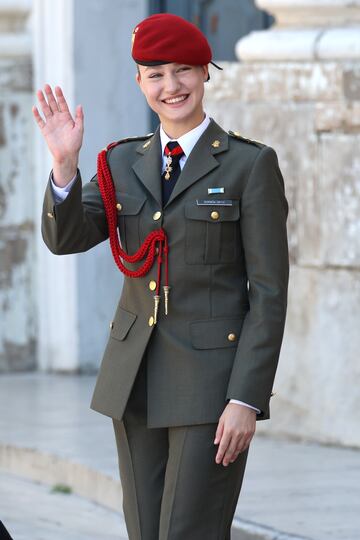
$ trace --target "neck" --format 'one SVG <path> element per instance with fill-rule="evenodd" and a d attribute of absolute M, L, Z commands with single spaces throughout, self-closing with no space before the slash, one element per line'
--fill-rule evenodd
<path fill-rule="evenodd" d="M 181 121 L 175 122 L 170 122 L 166 120 L 160 118 L 161 123 L 164 130 L 168 137 L 172 139 L 177 139 L 183 135 L 187 133 L 201 124 L 205 117 L 205 113 L 202 109 L 198 114 L 189 119 L 185 119 Z"/>

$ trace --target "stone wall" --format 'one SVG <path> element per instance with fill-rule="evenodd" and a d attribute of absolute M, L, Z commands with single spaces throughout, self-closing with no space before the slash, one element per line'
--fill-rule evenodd
<path fill-rule="evenodd" d="M 33 38 L 34 89 L 42 88 L 46 82 L 52 86 L 61 85 L 72 113 L 77 104 L 82 104 L 85 117 L 84 140 L 80 155 L 80 167 L 83 183 L 88 182 L 96 172 L 96 160 L 98 152 L 111 141 L 137 132 L 145 134 L 148 130 L 148 120 L 141 93 L 136 88 L 135 78 L 136 68 L 129 54 L 131 39 L 131 30 L 142 17 L 146 7 L 145 0 L 133 0 L 129 2 L 85 0 L 33 0 L 32 34 Z M 44 192 L 52 162 L 51 156 L 36 125 L 32 121 L 35 144 L 35 171 L 33 182 L 36 197 L 37 297 L 38 343 L 37 366 L 41 371 L 82 372 L 97 372 L 108 337 L 109 327 L 122 287 L 122 275 L 114 264 L 108 240 L 85 253 L 62 256 L 53 255 L 43 243 L 40 222 Z"/>
<path fill-rule="evenodd" d="M 267 46 L 263 51 L 266 61 L 261 59 L 261 46 L 256 57 L 250 42 L 242 47 L 252 52 L 240 63 L 223 63 L 224 72 L 213 70 L 206 96 L 206 111 L 226 128 L 240 131 L 244 136 L 262 141 L 275 148 L 285 180 L 287 197 L 290 205 L 288 227 L 291 263 L 288 313 L 284 341 L 275 383 L 271 409 L 272 421 L 258 424 L 258 430 L 324 442 L 360 447 L 360 152 L 360 60 L 349 53 L 345 58 L 322 59 L 297 57 L 297 61 L 284 60 L 285 52 L 271 58 L 271 34 Z M 294 31 L 297 44 L 301 42 L 301 23 Z M 261 0 L 259 8 L 272 3 Z M 261 42 L 266 43 L 265 37 L 261 34 Z M 276 34 L 275 39 L 278 47 L 279 40 Z"/>
<path fill-rule="evenodd" d="M 0 0 L 0 371 L 11 371 L 37 369 L 47 371 L 97 371 L 108 335 L 108 329 L 122 288 L 122 276 L 114 264 L 108 241 L 86 253 L 59 257 L 52 254 L 44 244 L 41 233 L 41 215 L 44 192 L 51 165 L 51 157 L 32 116 L 32 105 L 38 102 L 34 91 L 47 83 L 61 85 L 73 112 L 77 103 L 83 104 L 85 115 L 85 134 L 80 163 L 83 181 L 87 182 L 95 174 L 97 153 L 107 144 L 124 136 L 148 132 L 149 119 L 145 102 L 135 82 L 136 67 L 130 56 L 131 30 L 146 14 L 147 0 L 134 0 L 130 2 L 82 0 Z"/>
<path fill-rule="evenodd" d="M 32 154 L 33 150 L 31 133 L 32 127 L 29 112 L 32 102 L 32 84 L 30 39 L 26 26 L 30 8 L 26 1 L 12 3 L 0 1 L 0 186 L 0 371 L 31 369 L 36 366 L 36 329 L 34 279 L 35 246 L 34 237 L 34 205 L 31 179 L 32 175 Z"/>

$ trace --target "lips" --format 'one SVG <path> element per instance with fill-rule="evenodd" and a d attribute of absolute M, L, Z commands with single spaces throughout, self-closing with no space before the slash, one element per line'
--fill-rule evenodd
<path fill-rule="evenodd" d="M 163 101 L 162 99 L 163 103 L 170 105 L 175 105 L 184 102 L 188 98 L 189 94 L 183 94 L 185 95 L 176 96 L 172 98 L 168 98 L 164 100 Z"/>

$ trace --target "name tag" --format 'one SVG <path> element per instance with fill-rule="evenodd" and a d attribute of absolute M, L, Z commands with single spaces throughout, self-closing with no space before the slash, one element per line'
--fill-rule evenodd
<path fill-rule="evenodd" d="M 216 206 L 230 206 L 234 205 L 232 200 L 222 199 L 219 200 L 215 199 L 197 199 L 196 201 L 197 205 Z"/>

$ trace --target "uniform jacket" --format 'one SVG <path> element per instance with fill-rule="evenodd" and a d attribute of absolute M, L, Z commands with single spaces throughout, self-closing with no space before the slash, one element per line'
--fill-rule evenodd
<path fill-rule="evenodd" d="M 217 123 L 212 120 L 189 155 L 168 202 L 162 208 L 161 191 L 161 157 L 159 127 L 151 137 L 128 139 L 108 151 L 108 160 L 121 208 L 118 212 L 118 225 L 122 246 L 130 254 L 135 252 L 150 231 L 162 226 L 169 237 L 169 283 L 171 287 L 168 316 L 164 314 L 163 292 L 156 326 L 149 323 L 154 303 L 150 281 L 157 281 L 156 264 L 144 278 L 125 278 L 122 293 L 114 315 L 90 407 L 113 418 L 121 419 L 143 355 L 147 352 L 148 427 L 159 427 L 217 422 L 229 399 L 239 399 L 260 409 L 259 420 L 269 418 L 269 404 L 283 335 L 286 311 L 289 264 L 286 225 L 288 210 L 283 181 L 275 151 L 270 147 L 224 131 Z M 46 188 L 43 208 L 42 233 L 46 245 L 54 254 L 66 254 L 86 251 L 108 238 L 108 228 L 96 175 L 83 188 L 79 171 L 77 178 L 67 198 L 59 204 L 55 204 L 50 184 Z M 224 187 L 224 193 L 210 195 L 207 188 Z"/>

